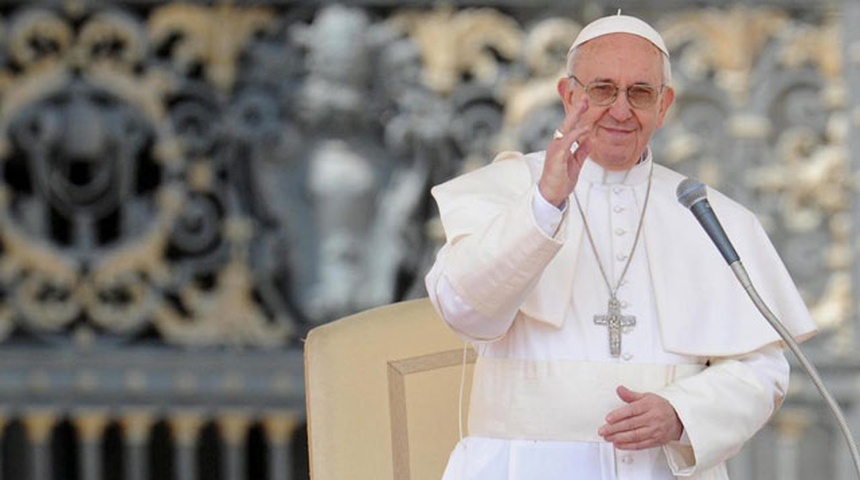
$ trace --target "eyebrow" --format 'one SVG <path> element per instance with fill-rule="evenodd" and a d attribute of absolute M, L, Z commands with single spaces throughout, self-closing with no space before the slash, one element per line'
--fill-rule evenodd
<path fill-rule="evenodd" d="M 610 83 L 618 85 L 613 79 L 607 78 L 597 78 L 585 83 L 597 82 L 601 82 Z M 629 86 L 638 85 L 642 86 L 646 86 L 655 87 L 656 84 L 644 81 L 638 81 L 627 85 Z"/>

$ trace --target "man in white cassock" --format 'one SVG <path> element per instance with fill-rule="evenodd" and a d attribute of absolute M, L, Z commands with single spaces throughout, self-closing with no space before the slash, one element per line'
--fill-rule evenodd
<path fill-rule="evenodd" d="M 567 74 L 556 86 L 567 114 L 543 153 L 501 153 L 492 164 L 435 187 L 432 192 L 438 204 L 447 239 L 425 281 L 432 303 L 451 328 L 474 345 L 479 355 L 474 371 L 467 436 L 461 439 L 449 459 L 444 480 L 728 479 L 725 463 L 774 414 L 785 394 L 790 374 L 780 337 L 760 314 L 691 213 L 677 202 L 675 191 L 683 176 L 654 162 L 648 142 L 674 100 L 667 47 L 657 31 L 643 21 L 620 13 L 591 23 L 581 30 L 568 53 Z M 753 213 L 712 189 L 709 199 L 764 300 L 799 341 L 817 331 L 790 277 Z"/>

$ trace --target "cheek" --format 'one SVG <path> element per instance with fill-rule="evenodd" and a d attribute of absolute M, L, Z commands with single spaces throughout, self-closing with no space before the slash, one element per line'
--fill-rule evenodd
<path fill-rule="evenodd" d="M 640 130 L 646 137 L 650 137 L 656 130 L 660 125 L 661 121 L 660 116 L 658 111 L 653 112 L 649 112 L 646 114 L 638 116 L 637 119 L 640 125 Z"/>
<path fill-rule="evenodd" d="M 582 116 L 579 122 L 579 125 L 583 126 L 587 125 L 591 127 L 592 132 L 596 131 L 598 125 L 603 115 L 606 113 L 607 109 L 603 108 L 599 108 L 589 107 Z"/>

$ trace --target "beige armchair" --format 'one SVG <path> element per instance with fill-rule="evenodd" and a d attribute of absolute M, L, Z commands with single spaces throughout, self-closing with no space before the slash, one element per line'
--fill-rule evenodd
<path fill-rule="evenodd" d="M 312 480 L 437 480 L 441 477 L 448 457 L 458 438 L 458 399 L 464 342 L 456 337 L 436 314 L 427 298 L 385 306 L 359 313 L 313 329 L 309 334 L 305 346 L 305 368 L 310 472 Z M 464 397 L 464 426 L 474 352 L 469 348 Z"/>

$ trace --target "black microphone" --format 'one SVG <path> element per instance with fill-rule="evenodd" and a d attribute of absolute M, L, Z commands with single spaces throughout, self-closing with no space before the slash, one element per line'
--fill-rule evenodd
<path fill-rule="evenodd" d="M 708 201 L 705 186 L 696 180 L 687 178 L 679 183 L 676 192 L 678 201 L 687 208 L 689 208 L 714 243 L 726 262 L 730 265 L 740 260 L 738 255 L 711 207 Z"/>

